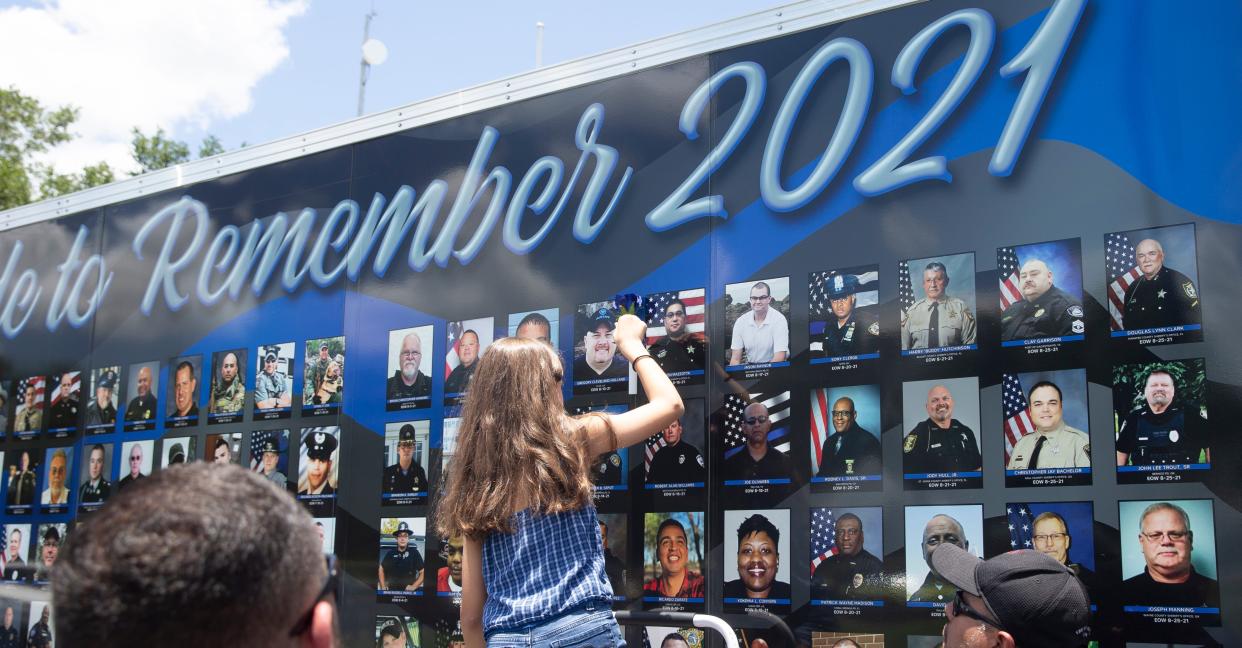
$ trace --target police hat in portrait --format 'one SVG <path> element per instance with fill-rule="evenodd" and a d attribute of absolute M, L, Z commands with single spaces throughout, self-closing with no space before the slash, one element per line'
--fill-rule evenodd
<path fill-rule="evenodd" d="M 50 525 L 44 533 L 42 539 L 44 545 L 57 544 L 61 541 L 61 536 L 59 531 L 54 525 Z"/>
<path fill-rule="evenodd" d="M 272 438 L 267 438 L 262 444 L 261 451 L 263 454 L 270 453 L 279 454 L 279 449 L 276 440 Z"/>
<path fill-rule="evenodd" d="M 404 533 L 408 536 L 412 534 L 412 532 L 407 522 L 401 521 L 393 532 L 393 536 L 396 537 Z"/>
<path fill-rule="evenodd" d="M 338 443 L 336 437 L 321 430 L 307 436 L 304 440 L 304 444 L 307 449 L 307 456 L 309 459 L 327 461 L 331 459 L 332 453 L 336 450 Z"/>
<path fill-rule="evenodd" d="M 115 387 L 118 378 L 116 372 L 112 370 L 106 370 L 101 374 L 99 384 L 98 386 L 111 390 Z"/>
<path fill-rule="evenodd" d="M 399 439 L 397 440 L 401 443 L 408 442 L 414 443 L 415 439 L 415 429 L 413 425 L 407 423 L 402 426 L 399 431 Z"/>
<path fill-rule="evenodd" d="M 840 299 L 855 294 L 859 291 L 860 283 L 856 275 L 848 274 L 833 274 L 825 280 L 826 285 L 825 287 L 827 295 L 831 299 Z"/>
<path fill-rule="evenodd" d="M 172 444 L 169 454 L 169 465 L 185 463 L 185 452 L 182 444 L 180 442 Z"/>

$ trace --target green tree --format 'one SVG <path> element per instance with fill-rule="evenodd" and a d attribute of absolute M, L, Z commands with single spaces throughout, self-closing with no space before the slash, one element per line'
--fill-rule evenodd
<path fill-rule="evenodd" d="M 203 140 L 199 146 L 198 155 L 199 159 L 209 157 L 226 152 L 222 143 L 215 135 L 208 134 Z"/>
<path fill-rule="evenodd" d="M 134 160 L 139 166 L 139 170 L 131 172 L 131 176 L 140 175 L 190 161 L 190 151 L 188 145 L 183 142 L 167 137 L 162 128 L 158 128 L 154 134 L 148 136 L 136 127 L 132 129 L 131 154 Z"/>
<path fill-rule="evenodd" d="M 69 141 L 73 136 L 69 129 L 77 117 L 77 110 L 67 105 L 48 111 L 35 99 L 22 94 L 14 87 L 0 88 L 0 211 L 29 203 L 35 195 L 36 184 L 41 174 L 40 168 L 31 158 L 57 145 Z"/>

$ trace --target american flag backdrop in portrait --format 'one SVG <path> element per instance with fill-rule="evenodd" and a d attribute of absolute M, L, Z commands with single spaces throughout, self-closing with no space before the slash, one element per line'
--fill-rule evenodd
<path fill-rule="evenodd" d="M 901 310 L 903 313 L 915 304 L 916 300 L 912 284 L 908 261 L 903 261 L 898 263 L 898 298 Z"/>
<path fill-rule="evenodd" d="M 34 409 L 40 410 L 44 409 L 45 381 L 44 376 L 36 376 L 19 380 L 14 399 L 20 405 L 25 403 L 25 394 L 29 386 L 33 386 L 35 390 L 34 401 Z"/>
<path fill-rule="evenodd" d="M 458 354 L 458 347 L 463 330 L 463 322 L 448 322 L 448 349 L 445 360 L 445 372 L 446 378 L 461 363 Z"/>
<path fill-rule="evenodd" d="M 841 275 L 846 276 L 853 275 L 859 283 L 858 289 L 855 297 L 855 309 L 878 304 L 879 275 L 878 270 L 862 268 L 856 268 L 852 270 L 865 270 L 861 272 L 835 271 L 819 271 L 811 273 L 810 278 L 809 294 L 810 320 L 828 319 L 831 314 L 831 302 L 828 296 L 828 289 L 829 283 L 834 276 Z"/>
<path fill-rule="evenodd" d="M 1106 269 L 1109 282 L 1107 292 L 1111 326 L 1113 330 L 1124 330 L 1122 315 L 1126 290 L 1142 275 L 1136 264 L 1135 249 L 1126 233 L 1111 233 L 1106 236 Z"/>
<path fill-rule="evenodd" d="M 1000 308 L 1002 312 L 1023 298 L 1020 288 L 1020 263 L 1014 248 L 1005 247 L 998 249 L 997 267 L 999 278 L 999 290 Z"/>
<path fill-rule="evenodd" d="M 823 560 L 838 553 L 838 549 L 835 543 L 835 528 L 836 518 L 831 508 L 811 508 L 811 521 L 810 568 L 812 573 Z"/>
<path fill-rule="evenodd" d="M 663 436 L 662 430 L 648 438 L 645 443 L 644 460 L 644 474 L 649 473 L 650 469 L 650 465 L 656 454 L 661 449 L 668 445 Z"/>
<path fill-rule="evenodd" d="M 669 304 L 674 298 L 678 298 L 685 304 L 686 314 L 686 329 L 692 334 L 702 336 L 705 330 L 705 289 L 696 289 L 655 293 L 648 296 L 646 306 L 648 312 L 647 345 L 651 344 L 667 334 L 664 325 L 664 315 Z"/>
<path fill-rule="evenodd" d="M 756 393 L 750 394 L 753 400 L 764 404 L 768 409 L 771 426 L 768 436 L 769 446 L 788 454 L 791 448 L 788 420 L 790 412 L 790 392 L 786 391 L 770 395 Z M 742 432 L 742 425 L 747 401 L 734 394 L 730 394 L 725 397 L 724 406 L 725 410 L 724 425 L 725 459 L 730 458 L 745 447 L 745 438 Z"/>
<path fill-rule="evenodd" d="M 1028 506 L 1024 504 L 1009 504 L 1007 508 L 1007 520 L 1011 549 L 1033 549 L 1033 517 Z"/>
<path fill-rule="evenodd" d="M 812 448 L 814 455 L 814 463 L 813 468 L 817 473 L 822 460 L 822 453 L 824 441 L 835 431 L 831 428 L 831 406 L 828 402 L 828 388 L 818 388 L 811 391 L 811 418 L 810 425 Z"/>
<path fill-rule="evenodd" d="M 1002 381 L 1002 397 L 1004 424 L 1005 450 L 1005 459 L 1007 463 L 1015 445 L 1024 436 L 1034 431 L 1035 427 L 1027 409 L 1027 400 L 1020 381 L 1016 374 L 1004 374 Z"/>
<path fill-rule="evenodd" d="M 51 394 L 51 405 L 55 405 L 62 398 L 78 394 L 80 390 L 80 372 L 69 372 L 68 374 L 71 378 L 71 382 L 67 393 L 62 393 L 60 380 L 57 381 L 56 385 Z"/>
<path fill-rule="evenodd" d="M 282 445 L 282 431 L 278 430 L 262 430 L 252 432 L 251 436 L 250 465 L 251 470 L 257 472 L 262 471 L 263 467 L 262 460 L 263 460 L 262 449 L 265 443 L 269 440 L 275 441 L 277 448 L 283 451 Z"/>

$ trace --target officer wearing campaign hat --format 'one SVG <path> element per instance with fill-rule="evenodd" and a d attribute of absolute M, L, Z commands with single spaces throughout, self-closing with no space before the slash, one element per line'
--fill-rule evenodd
<path fill-rule="evenodd" d="M 835 273 L 827 277 L 822 290 L 828 303 L 817 305 L 829 307 L 830 311 L 822 333 L 812 335 L 809 342 L 812 358 L 832 358 L 873 353 L 878 350 L 880 329 L 877 316 L 868 308 L 856 309 L 856 294 L 861 291 L 861 284 L 856 275 Z"/>
<path fill-rule="evenodd" d="M 259 451 L 262 475 L 282 489 L 287 486 L 287 476 L 278 469 L 280 456 L 279 445 L 274 437 L 269 436 L 260 443 Z"/>
<path fill-rule="evenodd" d="M 583 341 L 583 355 L 576 357 L 573 364 L 573 381 L 579 381 L 624 378 L 628 377 L 628 363 L 621 357 L 617 355 L 617 346 L 613 336 L 615 325 L 615 314 L 605 306 L 594 310 L 585 317 Z"/>
<path fill-rule="evenodd" d="M 378 589 L 382 591 L 413 591 L 422 586 L 424 561 L 417 548 L 409 545 L 412 532 L 407 522 L 401 520 L 392 534 L 396 540 L 396 547 L 389 549 L 380 564 Z"/>
<path fill-rule="evenodd" d="M 299 484 L 298 495 L 335 495 L 335 490 L 330 481 L 332 466 L 332 455 L 337 448 L 338 442 L 335 436 L 320 429 L 307 434 L 303 441 L 306 448 L 307 464 L 304 468 L 304 476 Z"/>
<path fill-rule="evenodd" d="M 397 462 L 385 468 L 383 476 L 383 493 L 395 495 L 425 492 L 428 484 L 425 472 L 414 456 L 415 448 L 415 429 L 413 425 L 407 423 L 402 425 L 399 431 L 397 447 Z"/>
<path fill-rule="evenodd" d="M 115 424 L 117 411 L 112 401 L 112 397 L 117 380 L 117 373 L 111 369 L 107 369 L 96 375 L 95 396 L 87 408 L 85 423 L 87 427 L 109 425 Z"/>

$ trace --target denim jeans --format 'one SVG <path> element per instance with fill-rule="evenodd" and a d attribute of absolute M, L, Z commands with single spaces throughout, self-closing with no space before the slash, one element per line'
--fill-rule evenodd
<path fill-rule="evenodd" d="M 514 630 L 500 630 L 487 637 L 487 647 L 492 648 L 567 648 L 572 647 L 609 648 L 626 646 L 621 632 L 608 605 L 601 603 L 595 603 L 542 622 Z"/>

